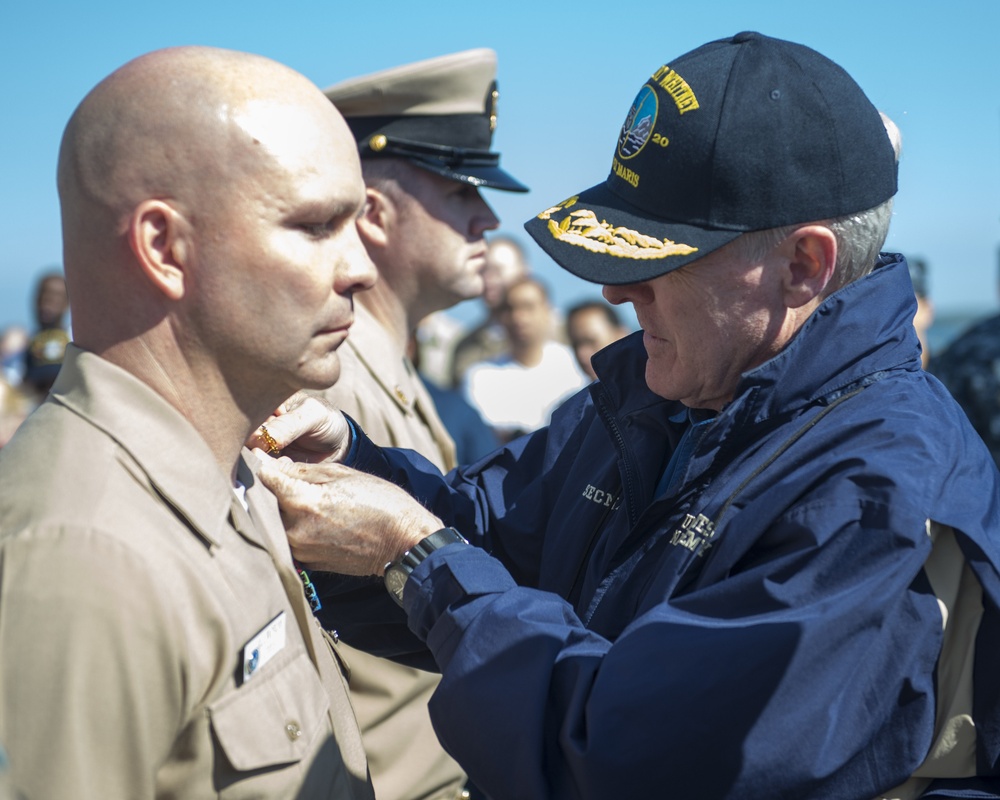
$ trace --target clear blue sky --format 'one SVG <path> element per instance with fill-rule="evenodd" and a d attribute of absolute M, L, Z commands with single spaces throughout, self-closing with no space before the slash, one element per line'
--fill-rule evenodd
<path fill-rule="evenodd" d="M 598 289 L 563 273 L 523 234 L 522 223 L 540 210 L 606 177 L 618 130 L 637 90 L 656 67 L 707 41 L 750 29 L 808 44 L 843 65 L 904 132 L 899 196 L 888 247 L 929 261 L 932 293 L 939 310 L 990 310 L 998 305 L 997 277 L 1000 230 L 1000 1 L 843 0 L 831 3 L 732 0 L 677 3 L 557 2 L 395 2 L 178 0 L 157 4 L 105 0 L 93 3 L 36 1 L 6 3 L 0 19 L 0 290 L 0 324 L 30 321 L 28 298 L 38 273 L 63 261 L 54 168 L 62 129 L 77 103 L 96 82 L 129 59 L 155 48 L 183 44 L 204 44 L 256 52 L 289 64 L 323 87 L 348 77 L 414 60 L 473 47 L 493 47 L 499 54 L 500 113 L 495 145 L 503 154 L 502 164 L 533 189 L 528 195 L 485 192 L 507 229 L 529 243 L 535 268 L 551 283 L 560 306 L 598 294 Z"/>

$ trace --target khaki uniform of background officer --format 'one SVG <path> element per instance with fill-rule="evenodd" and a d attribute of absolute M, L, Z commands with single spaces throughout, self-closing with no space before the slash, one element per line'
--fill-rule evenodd
<path fill-rule="evenodd" d="M 496 54 L 483 48 L 449 55 L 345 81 L 325 91 L 344 116 L 357 140 L 367 189 L 366 206 L 356 226 L 380 277 L 374 287 L 356 297 L 356 322 L 341 353 L 341 379 L 325 393 L 326 398 L 357 420 L 378 443 L 415 449 L 444 471 L 455 466 L 455 447 L 406 352 L 408 339 L 424 316 L 482 294 L 487 245 L 483 234 L 499 225 L 495 215 L 478 192 L 481 186 L 520 192 L 527 189 L 499 168 L 499 156 L 489 150 L 496 119 Z M 440 677 L 345 647 L 351 666 L 351 693 L 364 739 L 379 800 L 413 800 L 460 797 L 465 784 L 464 771 L 441 749 L 427 713 L 427 703 Z"/>
<path fill-rule="evenodd" d="M 338 378 L 338 348 L 352 323 L 352 292 L 370 286 L 375 277 L 353 225 L 365 194 L 354 143 L 340 115 L 304 76 L 264 58 L 208 48 L 179 48 L 149 53 L 114 72 L 84 99 L 65 130 L 59 165 L 65 265 L 76 337 L 50 395 L 0 453 L 0 737 L 9 757 L 9 781 L 18 797 L 87 800 L 141 800 L 165 797 L 372 799 L 373 793 L 341 666 L 308 607 L 285 540 L 274 498 L 255 478 L 257 462 L 241 445 L 275 406 L 300 387 L 325 387 Z"/>

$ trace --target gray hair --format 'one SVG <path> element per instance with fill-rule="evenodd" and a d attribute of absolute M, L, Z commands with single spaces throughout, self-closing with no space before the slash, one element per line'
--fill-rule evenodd
<path fill-rule="evenodd" d="M 837 260 L 833 277 L 826 290 L 826 295 L 865 276 L 872 271 L 887 237 L 893 209 L 893 197 L 873 208 L 816 223 L 831 229 L 837 243 Z M 736 240 L 737 253 L 744 259 L 750 261 L 760 261 L 774 248 L 802 225 L 798 224 L 745 233 Z M 901 153 L 902 144 L 900 131 L 893 121 L 884 113 L 880 112 L 898 164 Z"/>

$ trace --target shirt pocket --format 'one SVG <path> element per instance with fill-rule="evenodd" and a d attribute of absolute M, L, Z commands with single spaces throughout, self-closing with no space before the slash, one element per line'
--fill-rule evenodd
<path fill-rule="evenodd" d="M 328 721 L 329 697 L 306 653 L 301 652 L 281 668 L 273 671 L 263 670 L 242 686 L 210 706 L 209 713 L 213 732 L 232 769 L 238 772 L 258 771 L 296 763 L 316 752 L 324 739 L 333 736 Z"/>

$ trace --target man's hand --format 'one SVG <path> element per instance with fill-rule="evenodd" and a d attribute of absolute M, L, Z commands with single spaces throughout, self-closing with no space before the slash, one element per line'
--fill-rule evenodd
<path fill-rule="evenodd" d="M 270 418 L 252 434 L 247 443 L 248 447 L 260 449 L 272 455 L 281 454 L 295 461 L 313 463 L 328 461 L 341 462 L 349 451 L 351 443 L 350 428 L 342 412 L 316 396 L 298 392 L 282 404 Z"/>
<path fill-rule="evenodd" d="M 317 464 L 295 463 L 285 458 L 275 459 L 258 450 L 257 454 L 262 463 L 258 474 L 261 480 L 277 497 L 293 555 L 305 567 L 352 575 L 382 575 L 386 564 L 396 560 L 422 539 L 443 527 L 442 522 L 400 488 L 388 482 L 330 461 Z"/>

